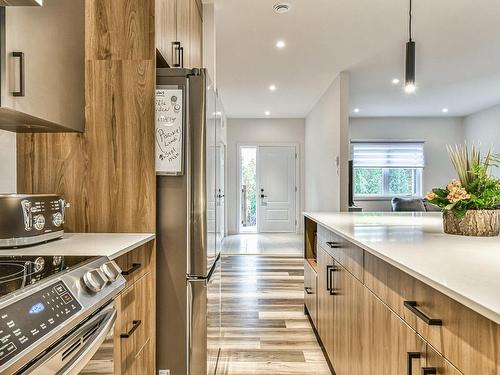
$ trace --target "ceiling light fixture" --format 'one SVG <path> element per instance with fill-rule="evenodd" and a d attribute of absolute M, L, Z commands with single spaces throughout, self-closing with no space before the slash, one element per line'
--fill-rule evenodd
<path fill-rule="evenodd" d="M 406 61 L 405 90 L 408 93 L 412 93 L 416 91 L 416 82 L 415 78 L 416 74 L 415 57 L 415 43 L 412 38 L 412 15 L 413 17 L 412 10 L 412 0 L 409 0 L 410 7 L 409 8 L 409 29 L 408 27 L 409 35 L 409 40 L 406 44 Z"/>
<path fill-rule="evenodd" d="M 400 82 L 401 81 L 397 78 L 395 78 L 392 80 L 392 84 L 394 85 L 398 85 Z"/>
<path fill-rule="evenodd" d="M 266 116 L 270 116 L 271 112 L 270 114 L 270 111 L 266 111 L 265 114 Z"/>
<path fill-rule="evenodd" d="M 270 85 L 269 88 L 270 91 L 276 91 L 276 86 L 274 85 Z"/>
<path fill-rule="evenodd" d="M 360 109 L 359 108 L 355 108 L 354 111 L 355 113 L 359 113 L 360 111 Z"/>
<path fill-rule="evenodd" d="M 282 49 L 286 46 L 286 44 L 283 40 L 279 40 L 278 42 L 277 40 L 276 46 L 277 48 Z"/>
<path fill-rule="evenodd" d="M 289 3 L 275 3 L 273 7 L 274 12 L 280 14 L 286 13 L 290 11 L 290 7 L 291 7 Z"/>
<path fill-rule="evenodd" d="M 449 109 L 447 108 L 443 108 L 442 111 L 442 113 L 448 113 L 449 111 Z"/>

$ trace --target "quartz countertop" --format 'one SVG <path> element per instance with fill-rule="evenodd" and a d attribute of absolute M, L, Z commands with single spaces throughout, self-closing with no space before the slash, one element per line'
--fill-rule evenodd
<path fill-rule="evenodd" d="M 483 238 L 448 235 L 443 233 L 441 213 L 322 213 L 306 212 L 304 215 L 369 252 L 491 320 L 500 325 L 500 237 Z"/>
<path fill-rule="evenodd" d="M 0 256 L 9 256 L 13 255 L 20 256 L 106 256 L 112 260 L 150 241 L 155 239 L 155 234 L 151 233 L 65 233 L 62 238 L 38 245 L 13 249 L 0 249 Z"/>

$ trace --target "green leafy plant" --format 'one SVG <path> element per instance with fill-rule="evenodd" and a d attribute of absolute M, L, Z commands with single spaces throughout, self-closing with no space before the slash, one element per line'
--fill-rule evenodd
<path fill-rule="evenodd" d="M 467 145 L 457 145 L 453 147 L 448 146 L 447 149 L 452 163 L 459 178 L 454 180 L 444 188 L 437 188 L 428 193 L 426 197 L 429 202 L 452 212 L 458 217 L 463 217 L 468 210 L 492 210 L 497 209 L 500 205 L 500 179 L 495 178 L 489 174 L 490 167 L 497 167 L 500 163 L 500 159 L 499 155 L 493 155 L 491 148 L 483 159 L 479 148 L 473 145 L 470 149 Z"/>

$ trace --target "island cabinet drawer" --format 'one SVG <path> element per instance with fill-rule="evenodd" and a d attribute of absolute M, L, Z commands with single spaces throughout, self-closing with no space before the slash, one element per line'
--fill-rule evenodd
<path fill-rule="evenodd" d="M 133 284 L 133 283 L 141 278 L 150 271 L 153 263 L 152 258 L 154 254 L 153 250 L 155 242 L 151 241 L 115 259 L 117 263 L 122 270 L 122 274 L 127 281 L 127 285 Z"/>
<path fill-rule="evenodd" d="M 363 282 L 363 250 L 357 246 L 338 235 L 319 225 L 318 230 L 318 239 L 319 245 L 329 253 L 334 259 L 359 280 Z"/>
<path fill-rule="evenodd" d="M 492 375 L 500 374 L 500 326 L 486 318 L 382 260 L 370 254 L 365 251 L 364 263 L 365 267 L 364 278 L 367 287 L 397 314 L 435 349 L 440 354 L 465 375 L 487 374 Z"/>
<path fill-rule="evenodd" d="M 317 274 L 315 268 L 311 265 L 310 260 L 306 259 L 304 262 L 304 299 L 306 308 L 313 323 L 316 328 L 317 326 Z"/>

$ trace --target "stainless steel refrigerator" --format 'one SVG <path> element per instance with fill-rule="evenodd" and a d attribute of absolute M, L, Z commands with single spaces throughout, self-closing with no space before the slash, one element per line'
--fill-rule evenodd
<path fill-rule="evenodd" d="M 205 69 L 157 69 L 157 116 L 156 132 L 157 166 L 157 329 L 157 369 L 170 371 L 170 375 L 211 375 L 215 374 L 219 352 L 219 342 L 221 321 L 220 256 L 221 241 L 217 221 L 221 220 L 219 206 L 222 199 L 217 181 L 218 146 L 217 135 L 220 113 L 217 109 L 217 95 Z"/>

